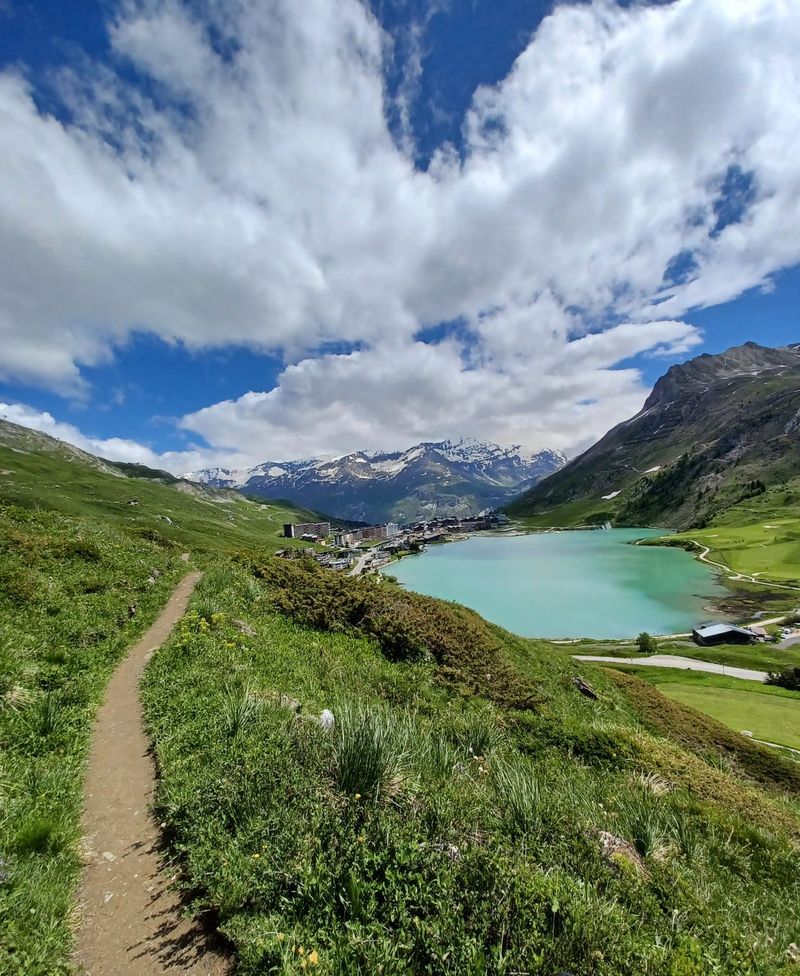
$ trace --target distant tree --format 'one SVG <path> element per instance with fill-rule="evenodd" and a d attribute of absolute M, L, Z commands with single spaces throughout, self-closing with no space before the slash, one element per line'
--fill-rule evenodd
<path fill-rule="evenodd" d="M 636 642 L 639 652 L 643 654 L 652 654 L 656 652 L 658 647 L 657 643 L 653 636 L 647 632 L 643 632 L 637 637 Z"/>
<path fill-rule="evenodd" d="M 785 668 L 782 672 L 769 672 L 764 683 L 781 687 L 789 690 L 800 691 L 800 666 Z"/>

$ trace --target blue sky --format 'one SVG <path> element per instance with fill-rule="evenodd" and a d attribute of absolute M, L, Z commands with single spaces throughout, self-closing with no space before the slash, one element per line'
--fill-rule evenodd
<path fill-rule="evenodd" d="M 5 414 L 107 454 L 182 469 L 407 445 L 417 440 L 462 435 L 575 451 L 638 409 L 652 384 L 670 363 L 753 339 L 769 346 L 798 341 L 800 168 L 795 143 L 800 117 L 793 43 L 800 38 L 800 13 L 775 0 L 748 0 L 735 10 L 722 0 L 678 0 L 674 3 L 556 5 L 535 0 L 310 0 L 303 12 L 288 0 L 188 3 L 1 0 L 0 5 L 0 115 L 3 131 L 0 189 L 0 401 Z"/>

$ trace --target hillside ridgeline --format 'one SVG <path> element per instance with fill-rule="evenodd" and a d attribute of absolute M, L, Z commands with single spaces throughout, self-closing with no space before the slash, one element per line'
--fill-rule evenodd
<path fill-rule="evenodd" d="M 704 355 L 672 367 L 657 383 L 639 414 L 614 428 L 594 446 L 507 507 L 508 513 L 536 524 L 564 525 L 609 521 L 624 525 L 655 525 L 681 529 L 705 525 L 723 513 L 772 487 L 780 488 L 800 477 L 800 345 L 772 349 L 749 343 L 718 355 Z"/>

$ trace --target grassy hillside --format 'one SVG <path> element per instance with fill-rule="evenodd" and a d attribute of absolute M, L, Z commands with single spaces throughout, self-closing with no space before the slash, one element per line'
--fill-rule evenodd
<path fill-rule="evenodd" d="M 736 574 L 756 577 L 760 582 L 798 586 L 797 605 L 800 605 L 800 477 L 791 482 L 771 488 L 726 510 L 706 525 L 676 535 L 666 541 L 676 541 L 691 545 L 692 541 L 710 549 L 708 558 L 723 563 Z"/>
<path fill-rule="evenodd" d="M 30 449 L 9 445 L 7 437 L 5 443 L 0 442 L 0 499 L 20 507 L 57 512 L 97 520 L 103 524 L 117 527 L 130 537 L 154 540 L 190 549 L 197 558 L 238 548 L 249 548 L 267 551 L 298 544 L 281 538 L 283 523 L 316 520 L 315 514 L 286 503 L 251 501 L 235 492 L 214 490 L 180 481 L 169 483 L 149 477 L 127 477 L 104 462 L 87 463 L 86 456 L 52 448 L 61 444 L 47 437 L 45 451 L 38 440 Z"/>
<path fill-rule="evenodd" d="M 152 622 L 186 567 L 179 557 L 187 549 L 202 565 L 235 548 L 267 553 L 288 543 L 278 537 L 281 524 L 307 514 L 295 509 L 228 499 L 220 493 L 184 491 L 152 481 L 124 477 L 109 465 L 36 433 L 4 424 L 0 461 L 0 931 L 0 973 L 49 976 L 68 971 L 73 893 L 80 869 L 79 828 L 82 782 L 93 718 L 109 676 L 139 634 Z"/>
<path fill-rule="evenodd" d="M 0 973 L 42 976 L 69 972 L 73 892 L 80 871 L 79 824 L 81 785 L 93 716 L 109 675 L 136 637 L 155 616 L 185 567 L 178 556 L 190 549 L 207 571 L 186 618 L 146 671 L 143 700 L 160 770 L 159 817 L 196 909 L 218 923 L 236 951 L 240 973 L 541 974 L 567 971 L 578 976 L 688 976 L 793 973 L 789 947 L 800 940 L 795 907 L 800 897 L 800 767 L 631 677 L 579 665 L 555 645 L 514 637 L 468 610 L 369 580 L 350 580 L 308 564 L 273 559 L 288 509 L 180 491 L 156 477 L 126 478 L 101 463 L 32 443 L 0 449 Z M 592 683 L 599 698 L 588 699 L 572 683 L 578 673 Z M 333 714 L 333 729 L 320 723 L 324 708 Z"/>
<path fill-rule="evenodd" d="M 643 686 L 617 687 L 616 678 L 585 669 L 600 697 L 594 702 L 574 688 L 575 663 L 550 645 L 514 638 L 465 610 L 366 581 L 349 581 L 309 568 L 247 562 L 209 572 L 180 631 L 154 660 L 146 675 L 145 704 L 162 774 L 159 805 L 187 867 L 187 881 L 239 952 L 241 973 L 553 973 L 564 969 L 579 976 L 791 973 L 790 945 L 800 937 L 797 917 L 800 768 Z M 669 725 L 653 720 L 659 702 L 670 706 Z M 319 724 L 323 708 L 333 712 L 333 729 Z M 474 667 L 484 652 L 492 655 L 483 672 Z"/>
<path fill-rule="evenodd" d="M 508 514 L 543 525 L 572 525 L 578 516 L 588 523 L 609 520 L 619 524 L 686 528 L 706 524 L 731 508 L 771 487 L 785 485 L 800 477 L 800 348 L 769 349 L 749 343 L 716 356 L 704 355 L 671 368 L 656 384 L 641 413 L 614 428 L 590 449 L 507 507 Z"/>
<path fill-rule="evenodd" d="M 93 717 L 108 678 L 126 650 L 160 610 L 185 567 L 178 559 L 179 550 L 129 535 L 100 521 L 0 503 L 0 929 L 0 973 L 53 975 L 67 971 L 73 891 L 80 871 L 79 826 L 83 775 Z"/>

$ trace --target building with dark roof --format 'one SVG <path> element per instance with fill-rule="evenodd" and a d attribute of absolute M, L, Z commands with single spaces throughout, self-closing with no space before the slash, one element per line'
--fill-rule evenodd
<path fill-rule="evenodd" d="M 721 644 L 748 644 L 754 642 L 757 638 L 753 632 L 747 629 L 724 623 L 716 623 L 697 627 L 692 632 L 692 636 L 695 643 L 701 646 L 711 646 Z"/>

